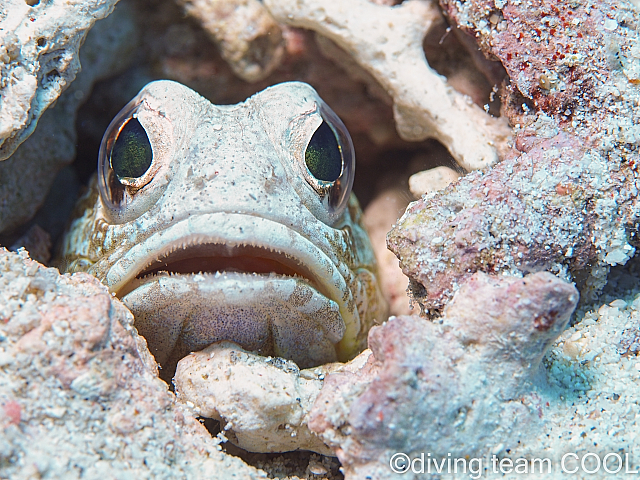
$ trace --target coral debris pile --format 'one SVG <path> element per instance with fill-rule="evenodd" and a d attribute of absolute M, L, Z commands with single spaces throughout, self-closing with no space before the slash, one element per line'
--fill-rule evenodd
<path fill-rule="evenodd" d="M 111 478 L 116 471 L 127 478 L 162 478 L 175 477 L 202 478 L 216 474 L 216 478 L 260 478 L 259 472 L 236 459 L 224 455 L 201 425 L 177 406 L 165 383 L 158 379 L 156 365 L 147 348 L 145 340 L 134 331 L 132 314 L 94 278 L 86 274 L 64 275 L 30 260 L 24 251 L 19 255 L 0 248 L 0 478 Z"/>
<path fill-rule="evenodd" d="M 635 253 L 638 213 L 638 117 L 640 58 L 640 38 L 637 13 L 628 2 L 527 2 L 500 2 L 501 9 L 488 8 L 483 1 L 464 2 L 442 1 L 452 19 L 477 36 L 480 45 L 503 62 L 511 79 L 510 93 L 504 97 L 504 113 L 516 127 L 516 140 L 506 159 L 490 170 L 469 174 L 448 190 L 429 195 L 412 205 L 387 239 L 390 247 L 399 258 L 404 272 L 414 280 L 413 297 L 427 310 L 440 309 L 466 279 L 476 271 L 520 275 L 545 269 L 577 282 L 586 300 L 603 285 L 610 265 L 623 264 Z"/>
<path fill-rule="evenodd" d="M 441 323 L 437 324 L 415 317 L 398 317 L 371 331 L 369 341 L 372 354 L 360 370 L 347 373 L 338 371 L 329 375 L 310 415 L 309 427 L 335 448 L 348 478 L 391 478 L 389 463 L 394 454 L 400 452 L 412 457 L 428 451 L 435 458 L 460 458 L 481 456 L 497 446 L 503 451 L 526 441 L 535 442 L 542 428 L 535 409 L 530 406 L 530 384 L 547 348 L 563 330 L 578 300 L 578 294 L 574 287 L 548 273 L 538 273 L 522 280 L 511 277 L 492 278 L 482 273 L 476 273 L 447 306 Z"/>
<path fill-rule="evenodd" d="M 366 0 L 352 0 L 337 2 L 324 2 L 320 0 L 288 0 L 284 1 L 266 0 L 265 4 L 276 19 L 286 24 L 316 31 L 340 46 L 384 88 L 394 101 L 394 114 L 398 131 L 404 139 L 417 141 L 432 137 L 441 141 L 460 165 L 468 170 L 484 167 L 498 161 L 498 149 L 511 132 L 503 120 L 490 117 L 466 97 L 455 90 L 429 66 L 425 58 L 422 43 L 427 32 L 441 15 L 433 2 L 409 1 L 395 7 L 374 4 Z"/>
<path fill-rule="evenodd" d="M 39 117 L 60 95 L 75 78 L 80 68 L 78 52 L 88 31 L 98 19 L 104 18 L 112 12 L 117 0 L 93 0 L 89 2 L 72 2 L 59 0 L 46 2 L 18 0 L 9 0 L 3 3 L 0 21 L 0 92 L 2 99 L 0 106 L 0 161 L 8 158 L 16 149 L 35 129 Z"/>

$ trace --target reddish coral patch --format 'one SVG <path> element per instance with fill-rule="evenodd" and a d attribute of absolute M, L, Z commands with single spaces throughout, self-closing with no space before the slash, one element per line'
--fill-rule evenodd
<path fill-rule="evenodd" d="M 18 425 L 21 420 L 21 407 L 19 403 L 13 400 L 4 404 L 3 408 L 5 416 L 9 419 L 9 423 L 14 425 Z"/>

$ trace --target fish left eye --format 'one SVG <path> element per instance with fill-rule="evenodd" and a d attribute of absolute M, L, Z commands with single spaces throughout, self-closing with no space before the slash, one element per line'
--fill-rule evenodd
<path fill-rule="evenodd" d="M 131 194 L 143 187 L 151 180 L 150 170 L 153 162 L 153 150 L 149 136 L 144 126 L 138 118 L 141 102 L 140 98 L 133 98 L 112 121 L 105 133 L 100 148 L 98 167 L 100 189 L 104 200 L 113 209 L 121 209 L 132 202 Z"/>
<path fill-rule="evenodd" d="M 130 220 L 140 214 L 159 197 L 162 183 L 153 182 L 159 169 L 166 164 L 172 139 L 170 122 L 148 106 L 144 94 L 139 94 L 121 110 L 111 122 L 104 135 L 101 143 L 98 162 L 98 180 L 100 195 L 111 216 L 110 220 L 116 223 Z"/>
<path fill-rule="evenodd" d="M 110 165 L 118 179 L 129 178 L 138 178 L 143 176 L 147 172 L 151 165 L 153 157 L 152 147 L 147 134 L 144 128 L 136 118 L 132 117 L 125 124 L 118 133 L 110 154 Z"/>

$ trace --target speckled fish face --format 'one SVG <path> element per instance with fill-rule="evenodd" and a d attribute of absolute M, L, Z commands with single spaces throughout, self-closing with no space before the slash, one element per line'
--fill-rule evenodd
<path fill-rule="evenodd" d="M 360 219 L 361 211 L 351 191 L 354 172 L 354 149 L 345 126 L 309 85 L 295 82 L 272 86 L 238 105 L 216 106 L 186 87 L 168 80 L 150 83 L 111 122 L 101 145 L 97 180 L 82 200 L 63 245 L 63 263 L 68 271 L 88 271 L 105 283 L 134 313 L 135 324 L 160 364 L 173 364 L 188 352 L 198 350 L 220 340 L 234 340 L 246 349 L 295 360 L 302 368 L 352 357 L 365 346 L 367 333 L 373 322 L 386 320 L 386 307 L 377 284 L 375 258 Z"/>

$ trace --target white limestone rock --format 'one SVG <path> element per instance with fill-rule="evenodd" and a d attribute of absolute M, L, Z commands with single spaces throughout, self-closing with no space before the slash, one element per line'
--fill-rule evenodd
<path fill-rule="evenodd" d="M 184 404 L 192 407 L 196 415 L 220 420 L 226 436 L 235 444 L 248 451 L 261 452 L 308 450 L 327 455 L 333 455 L 332 450 L 307 428 L 307 415 L 321 389 L 326 368 L 322 367 L 300 371 L 294 362 L 280 358 L 266 357 L 248 352 L 231 342 L 219 342 L 203 350 L 191 354 L 180 361 L 174 379 L 178 400 Z"/>
<path fill-rule="evenodd" d="M 0 13 L 0 160 L 5 160 L 32 134 L 41 115 L 60 95 L 75 78 L 80 68 L 78 53 L 88 31 L 96 21 L 110 14 L 118 0 L 60 0 L 44 1 L 4 0 Z"/>
<path fill-rule="evenodd" d="M 435 2 L 418 0 L 406 1 L 395 7 L 374 4 L 366 0 L 355 0 L 328 2 L 321 0 L 265 0 L 264 4 L 277 20 L 288 25 L 310 29 L 330 39 L 343 49 L 383 87 L 393 100 L 394 115 L 398 132 L 403 139 L 413 141 L 435 138 L 444 144 L 461 167 L 467 170 L 479 169 L 494 164 L 499 158 L 499 151 L 511 135 L 511 130 L 504 119 L 491 117 L 474 104 L 470 98 L 454 90 L 445 79 L 429 66 L 425 57 L 422 44 L 425 35 L 441 15 Z"/>

